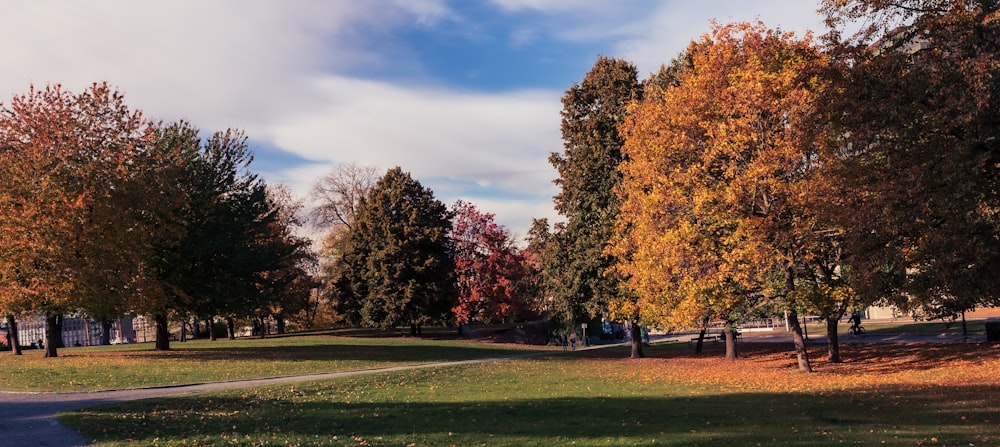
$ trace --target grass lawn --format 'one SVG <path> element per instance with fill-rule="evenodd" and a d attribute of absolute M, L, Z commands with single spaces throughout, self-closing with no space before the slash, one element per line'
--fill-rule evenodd
<path fill-rule="evenodd" d="M 61 348 L 57 358 L 43 358 L 41 350 L 26 350 L 22 356 L 13 356 L 8 353 L 0 354 L 5 374 L 0 374 L 0 390 L 15 391 L 88 391 L 197 383 L 362 369 L 445 360 L 455 360 L 496 356 L 525 351 L 533 348 L 462 341 L 429 340 L 394 337 L 367 338 L 316 335 L 259 339 L 171 342 L 171 351 L 153 351 L 152 343 L 95 347 Z"/>
<path fill-rule="evenodd" d="M 713 445 L 822 446 L 838 444 L 871 445 L 1000 445 L 1000 347 L 984 344 L 852 344 L 843 346 L 844 364 L 828 364 L 821 359 L 824 346 L 812 349 L 816 374 L 798 374 L 787 344 L 742 343 L 743 360 L 723 362 L 718 346 L 696 357 L 683 343 L 648 348 L 649 359 L 629 360 L 623 347 L 534 358 L 361 376 L 317 382 L 160 399 L 90 408 L 62 415 L 59 421 L 78 429 L 100 446 L 127 445 L 255 445 L 532 446 Z"/>

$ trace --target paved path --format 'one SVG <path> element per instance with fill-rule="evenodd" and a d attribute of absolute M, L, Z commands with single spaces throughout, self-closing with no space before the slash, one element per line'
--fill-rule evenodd
<path fill-rule="evenodd" d="M 88 446 L 89 442 L 76 432 L 59 424 L 54 417 L 57 413 L 86 407 L 110 403 L 205 392 L 337 378 L 366 374 L 457 365 L 557 354 L 565 351 L 539 351 L 525 354 L 458 361 L 429 363 L 360 370 L 258 379 L 164 387 L 76 393 L 30 393 L 0 392 L 0 445 L 7 447 L 71 447 Z M 961 335 L 900 335 L 869 335 L 864 337 L 840 336 L 840 343 L 863 342 L 963 342 Z M 766 342 L 791 342 L 791 336 L 784 332 L 747 334 L 743 341 Z M 691 340 L 693 334 L 654 335 L 654 341 L 659 342 Z M 826 343 L 826 336 L 810 336 L 810 343 Z M 985 341 L 985 335 L 970 335 L 970 342 Z M 597 349 L 616 345 L 601 345 L 581 349 Z"/>

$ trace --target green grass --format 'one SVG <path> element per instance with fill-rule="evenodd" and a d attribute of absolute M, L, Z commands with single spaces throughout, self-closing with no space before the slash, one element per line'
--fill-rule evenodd
<path fill-rule="evenodd" d="M 629 361 L 621 347 L 556 356 L 409 371 L 103 406 L 67 413 L 59 421 L 82 431 L 99 446 L 136 445 L 433 445 L 533 446 L 716 445 L 821 446 L 839 444 L 874 445 L 997 445 L 1000 441 L 1000 407 L 995 398 L 1000 387 L 995 371 L 1000 362 L 996 347 L 964 345 L 931 348 L 908 346 L 851 346 L 844 354 L 855 361 L 839 365 L 816 362 L 820 372 L 808 376 L 796 372 L 785 348 L 746 345 L 748 360 L 726 363 L 713 354 L 697 358 L 684 346 L 671 345 L 650 348 L 651 359 Z"/>
<path fill-rule="evenodd" d="M 17 391 L 87 391 L 173 385 L 363 369 L 436 361 L 489 357 L 521 352 L 530 349 L 474 342 L 397 338 L 364 338 L 315 335 L 279 338 L 176 342 L 171 344 L 172 351 L 154 352 L 152 344 L 142 344 L 60 349 L 58 358 L 43 358 L 40 350 L 28 350 L 21 356 L 3 355 L 4 374 L 0 374 L 0 390 Z"/>
<path fill-rule="evenodd" d="M 929 321 L 925 322 L 897 322 L 875 323 L 867 323 L 863 324 L 867 332 L 872 333 L 881 333 L 892 334 L 897 333 L 920 334 L 962 334 L 963 331 L 961 321 L 948 322 L 936 321 Z M 985 320 L 975 320 L 967 322 L 967 329 L 969 334 L 981 334 L 985 333 Z"/>

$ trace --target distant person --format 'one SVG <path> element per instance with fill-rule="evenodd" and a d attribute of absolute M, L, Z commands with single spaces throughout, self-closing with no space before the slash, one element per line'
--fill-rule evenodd
<path fill-rule="evenodd" d="M 560 342 L 564 351 L 567 350 L 568 344 L 568 340 L 565 332 L 561 332 L 560 335 Z"/>
<path fill-rule="evenodd" d="M 853 312 L 849 319 L 850 325 L 851 323 L 850 329 L 850 333 L 857 334 L 861 325 L 861 318 L 859 312 Z"/>
<path fill-rule="evenodd" d="M 569 337 L 569 342 L 572 349 L 573 350 L 575 350 L 577 342 L 577 336 L 575 332 L 576 331 L 572 332 L 571 333 Z"/>

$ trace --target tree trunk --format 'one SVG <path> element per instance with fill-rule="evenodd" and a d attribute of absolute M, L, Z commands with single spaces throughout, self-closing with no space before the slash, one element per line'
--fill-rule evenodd
<path fill-rule="evenodd" d="M 412 336 L 416 336 L 417 334 L 417 325 L 415 322 L 411 322 L 410 327 L 410 335 Z"/>
<path fill-rule="evenodd" d="M 811 373 L 812 371 L 808 356 L 808 353 L 802 328 L 799 322 L 797 311 L 793 309 L 789 311 L 788 317 L 793 336 L 793 341 L 797 357 L 799 370 L 802 372 Z M 794 271 L 792 266 L 785 266 L 785 288 L 786 294 L 790 296 L 795 291 L 794 276 Z"/>
<path fill-rule="evenodd" d="M 641 326 L 635 320 L 631 324 L 631 353 L 630 358 L 636 359 L 637 358 L 643 358 L 644 356 L 642 344 Z"/>
<path fill-rule="evenodd" d="M 212 341 L 216 341 L 216 335 L 214 329 L 214 320 L 213 318 L 209 318 L 205 320 L 206 327 L 209 335 L 209 340 Z"/>
<path fill-rule="evenodd" d="M 723 330 L 725 341 L 725 359 L 731 361 L 736 360 L 738 356 L 735 336 L 735 332 L 730 324 L 726 324 Z"/>
<path fill-rule="evenodd" d="M 155 324 L 156 337 L 155 342 L 155 350 L 162 351 L 170 350 L 170 336 L 166 314 L 159 314 L 153 316 Z"/>
<path fill-rule="evenodd" d="M 263 339 L 266 338 L 267 334 L 267 328 L 265 318 L 261 317 L 257 320 L 259 320 L 259 325 L 260 329 L 259 338 Z"/>
<path fill-rule="evenodd" d="M 59 314 L 55 316 L 55 325 L 54 332 L 51 334 L 55 337 L 51 341 L 55 349 L 61 348 L 65 347 L 63 342 L 62 331 L 65 319 L 64 315 Z M 47 340 L 46 345 L 50 344 Z"/>
<path fill-rule="evenodd" d="M 8 324 L 8 338 L 11 349 L 13 355 L 22 355 L 17 325 L 15 317 L 9 314 L 5 317 Z"/>
<path fill-rule="evenodd" d="M 57 350 L 60 336 L 59 338 L 58 332 L 62 329 L 59 323 L 60 315 L 56 314 L 46 314 L 45 340 L 44 345 L 44 357 L 49 358 L 54 358 L 58 356 Z"/>
<path fill-rule="evenodd" d="M 841 363 L 842 361 L 839 348 L 839 340 L 838 325 L 842 313 L 839 315 L 836 314 L 828 316 L 826 320 L 827 326 L 828 350 L 828 361 L 832 363 Z"/>
<path fill-rule="evenodd" d="M 100 321 L 101 331 L 100 345 L 111 345 L 111 335 L 112 323 L 109 319 Z"/>
<path fill-rule="evenodd" d="M 226 317 L 226 335 L 228 335 L 230 340 L 236 340 L 236 323 L 233 319 L 233 317 Z"/>
<path fill-rule="evenodd" d="M 807 349 L 802 331 L 802 327 L 798 319 L 797 311 L 791 310 L 788 317 L 792 332 L 795 351 L 797 356 L 799 371 L 808 373 L 812 371 L 811 366 L 809 361 Z"/>
<path fill-rule="evenodd" d="M 699 335 L 696 341 L 695 353 L 699 355 L 703 353 L 704 344 L 704 340 L 707 330 L 707 326 L 703 326 L 699 333 Z"/>

